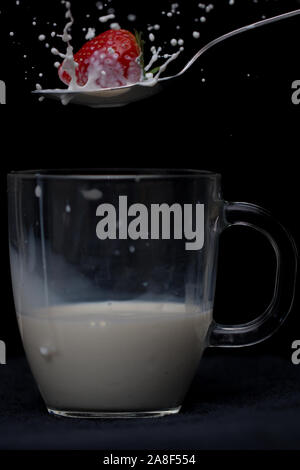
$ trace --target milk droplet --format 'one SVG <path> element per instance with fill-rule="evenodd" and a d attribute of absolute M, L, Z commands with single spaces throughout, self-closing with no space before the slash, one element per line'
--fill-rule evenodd
<path fill-rule="evenodd" d="M 40 347 L 40 351 L 41 355 L 45 356 L 48 355 L 48 348 L 46 347 Z"/>
<path fill-rule="evenodd" d="M 110 19 L 114 19 L 115 17 L 115 15 L 114 14 L 111 14 L 107 15 L 99 17 L 99 21 L 102 23 L 104 23 L 110 20 Z"/>
<path fill-rule="evenodd" d="M 135 251 L 135 247 L 131 245 L 129 248 L 130 253 L 134 253 Z"/>
<path fill-rule="evenodd" d="M 51 357 L 55 351 L 54 349 L 46 346 L 41 346 L 40 349 L 40 353 L 43 357 L 48 358 L 46 357 Z"/>
<path fill-rule="evenodd" d="M 39 41 L 44 41 L 46 38 L 47 37 L 43 34 L 42 34 L 38 36 Z"/>
<path fill-rule="evenodd" d="M 84 198 L 88 200 L 94 200 L 94 201 L 102 198 L 103 197 L 103 193 L 99 189 L 93 188 L 95 189 L 87 190 L 82 190 L 81 192 Z"/>
<path fill-rule="evenodd" d="M 95 30 L 96 32 L 95 28 L 88 28 L 88 31 L 85 37 L 86 40 L 90 40 L 94 38 L 95 36 Z"/>
<path fill-rule="evenodd" d="M 40 198 L 42 194 L 42 190 L 40 186 L 38 184 L 35 188 L 35 193 L 36 197 Z"/>
<path fill-rule="evenodd" d="M 112 30 L 117 30 L 121 29 L 120 25 L 119 24 L 119 23 L 114 22 L 116 23 L 112 23 L 111 22 L 110 27 Z"/>
<path fill-rule="evenodd" d="M 127 17 L 128 20 L 133 22 L 134 21 L 136 20 L 136 15 L 134 14 L 129 14 Z"/>
<path fill-rule="evenodd" d="M 65 208 L 65 211 L 68 213 L 72 212 L 71 211 L 71 207 L 68 203 Z"/>

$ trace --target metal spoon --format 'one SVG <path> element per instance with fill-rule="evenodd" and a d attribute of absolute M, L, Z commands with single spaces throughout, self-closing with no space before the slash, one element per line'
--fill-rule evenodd
<path fill-rule="evenodd" d="M 200 49 L 190 61 L 185 66 L 180 72 L 172 76 L 164 77 L 159 77 L 151 86 L 145 82 L 140 82 L 123 87 L 99 89 L 95 91 L 73 91 L 57 89 L 49 90 L 36 90 L 33 93 L 44 97 L 62 101 L 64 105 L 70 102 L 74 104 L 84 105 L 95 108 L 119 107 L 124 106 L 130 103 L 144 99 L 157 93 L 161 90 L 163 82 L 176 78 L 184 74 L 201 55 L 216 45 L 230 38 L 253 29 L 285 19 L 291 18 L 300 14 L 300 8 L 289 12 L 256 22 L 225 34 L 213 40 Z"/>

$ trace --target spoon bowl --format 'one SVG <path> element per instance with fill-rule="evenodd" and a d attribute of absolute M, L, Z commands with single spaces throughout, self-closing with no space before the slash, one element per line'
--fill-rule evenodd
<path fill-rule="evenodd" d="M 60 101 L 65 105 L 71 102 L 73 104 L 83 105 L 94 108 L 99 108 L 122 107 L 134 102 L 147 98 L 157 93 L 161 90 L 161 85 L 157 83 L 153 86 L 145 86 L 138 84 L 134 84 L 122 87 L 114 88 L 99 89 L 92 91 L 72 91 L 67 89 L 65 90 L 59 89 L 37 90 L 32 93 L 42 97 Z"/>
<path fill-rule="evenodd" d="M 83 90 L 73 91 L 67 89 L 39 90 L 35 90 L 33 93 L 42 97 L 59 100 L 64 104 L 72 103 L 97 108 L 121 107 L 131 103 L 137 101 L 147 98 L 159 92 L 162 87 L 162 83 L 176 78 L 184 74 L 195 62 L 201 56 L 210 49 L 220 43 L 228 39 L 245 32 L 256 29 L 265 25 L 273 23 L 296 16 L 300 14 L 300 8 L 286 13 L 262 20 L 245 26 L 225 34 L 211 41 L 199 50 L 180 72 L 174 75 L 165 77 L 160 77 L 156 80 L 141 82 L 122 87 L 99 89 L 92 91 Z"/>

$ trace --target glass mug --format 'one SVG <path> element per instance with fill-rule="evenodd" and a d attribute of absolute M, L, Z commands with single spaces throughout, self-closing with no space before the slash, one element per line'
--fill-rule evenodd
<path fill-rule="evenodd" d="M 177 413 L 180 409 L 206 347 L 239 347 L 258 343 L 273 334 L 289 313 L 293 301 L 296 269 L 296 249 L 290 234 L 263 209 L 251 204 L 224 202 L 221 193 L 221 178 L 219 174 L 194 170 L 110 169 L 16 171 L 8 175 L 10 259 L 15 306 L 20 331 L 27 358 L 49 413 L 69 417 L 154 417 Z M 277 269 L 274 296 L 268 309 L 255 320 L 245 324 L 225 326 L 213 321 L 213 313 L 219 237 L 223 230 L 232 225 L 251 226 L 266 236 L 274 248 L 277 260 Z"/>

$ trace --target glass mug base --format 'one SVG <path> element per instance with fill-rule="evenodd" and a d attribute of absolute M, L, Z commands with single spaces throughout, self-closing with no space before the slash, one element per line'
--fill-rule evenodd
<path fill-rule="evenodd" d="M 176 414 L 180 412 L 181 404 L 179 407 L 161 410 L 149 411 L 125 411 L 123 412 L 119 411 L 115 412 L 87 411 L 74 411 L 60 410 L 49 408 L 47 408 L 49 414 L 54 415 L 60 417 L 85 419 L 88 418 L 94 419 L 111 418 L 111 419 L 118 418 L 157 418 Z"/>

